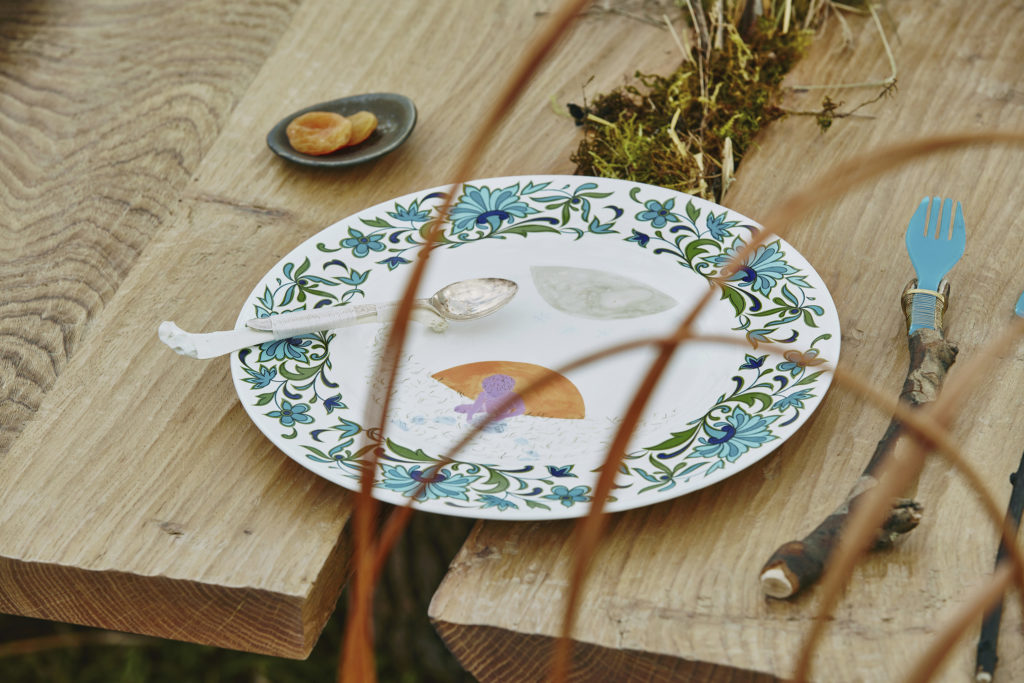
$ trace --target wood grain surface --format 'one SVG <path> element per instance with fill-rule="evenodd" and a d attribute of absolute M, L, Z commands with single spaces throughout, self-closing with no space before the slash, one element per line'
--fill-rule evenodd
<path fill-rule="evenodd" d="M 335 2 L 331 0 L 270 0 L 162 3 L 77 0 L 70 2 L 7 2 L 0 13 L 0 349 L 0 611 L 294 657 L 307 655 L 340 591 L 347 569 L 349 495 L 285 458 L 249 422 L 232 389 L 226 359 L 198 362 L 176 356 L 156 339 L 156 327 L 165 318 L 197 331 L 230 327 L 254 282 L 294 246 L 338 219 L 389 198 L 443 183 L 510 65 L 540 28 L 552 6 L 547 0 Z M 577 143 L 572 121 L 550 107 L 616 86 L 637 67 L 657 72 L 670 68 L 679 56 L 664 30 L 617 13 L 596 10 L 585 15 L 485 150 L 478 176 L 572 171 L 568 158 Z M 291 166 L 269 153 L 263 136 L 281 117 L 308 104 L 375 90 L 405 93 L 417 103 L 420 121 L 409 142 L 391 155 L 364 167 L 326 172 Z"/>
<path fill-rule="evenodd" d="M 803 536 L 841 500 L 866 463 L 890 418 L 851 392 L 834 386 L 815 417 L 773 455 L 723 483 L 672 502 L 611 516 L 605 540 L 593 562 L 575 633 L 579 666 L 572 680 L 738 680 L 788 676 L 821 597 L 814 590 L 788 603 L 763 597 L 757 571 L 779 543 Z M 1024 161 L 1024 148 L 985 146 L 949 152 L 918 161 L 863 185 L 787 229 L 787 239 L 815 265 L 833 294 L 843 329 L 843 366 L 896 396 L 907 368 L 906 329 L 899 303 L 900 292 L 913 275 L 902 241 L 907 222 L 922 196 L 948 196 L 963 202 L 968 228 L 968 251 L 951 274 L 952 294 L 946 320 L 949 337 L 960 345 L 960 361 L 950 377 L 1012 318 L 1014 303 L 1024 285 L 1019 266 L 1024 263 L 1017 172 Z M 840 161 L 896 143 L 932 134 L 990 129 L 1024 131 L 1024 97 L 1019 85 L 1024 56 L 1024 2 L 903 1 L 887 2 L 884 20 L 898 66 L 898 91 L 820 133 L 812 117 L 793 116 L 770 127 L 741 166 L 725 203 L 755 220 L 793 189 L 810 182 Z M 943 461 L 928 464 L 914 495 L 925 504 L 924 522 L 892 550 L 872 556 L 855 571 L 814 662 L 814 681 L 898 681 L 944 620 L 991 571 L 998 537 L 971 491 Z M 432 602 L 431 616 L 451 648 L 481 681 L 540 680 L 560 626 L 573 548 L 573 523 L 484 523 L 477 525 Z M 1009 477 L 1024 447 L 1019 388 L 1024 379 L 1024 352 L 1018 343 L 962 406 L 952 432 L 1002 505 L 1009 496 Z M 790 76 L 791 84 L 820 84 L 878 80 L 890 74 L 885 53 L 870 19 L 849 18 L 850 41 L 833 22 Z M 1024 680 L 1021 613 L 1015 600 L 1004 616 L 997 680 Z M 937 678 L 954 681 L 972 680 L 975 626 L 953 652 Z M 878 90 L 818 91 L 787 98 L 791 109 L 818 110 L 825 92 L 849 109 Z"/>

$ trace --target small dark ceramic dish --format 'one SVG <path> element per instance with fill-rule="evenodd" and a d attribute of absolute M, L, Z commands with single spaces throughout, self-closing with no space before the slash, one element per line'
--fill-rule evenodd
<path fill-rule="evenodd" d="M 334 168 L 351 166 L 378 158 L 392 151 L 402 144 L 411 133 L 416 123 L 417 113 L 413 102 L 405 96 L 391 93 L 371 93 L 347 97 L 317 104 L 292 113 L 283 119 L 271 129 L 267 136 L 267 144 L 274 153 L 291 162 L 309 167 Z M 303 154 L 292 148 L 285 133 L 287 125 L 298 116 L 311 111 L 326 111 L 348 116 L 364 110 L 374 113 L 378 120 L 378 125 L 369 138 L 357 145 L 342 148 L 329 154 L 318 156 Z"/>

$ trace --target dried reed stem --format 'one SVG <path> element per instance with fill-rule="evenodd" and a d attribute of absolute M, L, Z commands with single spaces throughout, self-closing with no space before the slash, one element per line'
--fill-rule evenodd
<path fill-rule="evenodd" d="M 898 69 L 890 44 L 873 3 L 867 2 L 866 4 L 879 35 L 890 67 L 890 75 L 884 79 L 870 81 L 835 84 L 824 84 L 798 85 L 792 86 L 792 90 L 799 92 L 812 90 L 835 89 L 848 89 L 872 87 L 879 87 L 888 88 L 897 81 Z M 845 19 L 843 23 L 845 28 Z"/>
<path fill-rule="evenodd" d="M 967 145 L 1006 142 L 1024 144 L 1024 134 L 997 132 L 956 134 L 914 141 L 871 154 L 858 156 L 834 168 L 769 211 L 761 231 L 741 249 L 723 269 L 723 277 L 736 270 L 761 243 L 802 218 L 812 209 L 846 192 L 858 184 L 924 155 Z M 551 681 L 566 680 L 571 649 L 570 636 L 578 608 L 580 590 L 604 522 L 602 518 L 605 495 L 600 492 L 610 490 L 612 481 L 625 452 L 625 447 L 661 371 L 667 364 L 678 343 L 689 337 L 693 321 L 709 302 L 714 290 L 709 288 L 677 328 L 673 344 L 664 344 L 635 395 L 607 454 L 595 491 L 590 513 L 579 522 L 576 533 L 577 540 L 561 635 L 554 650 Z M 846 547 L 846 557 L 851 559 L 850 568 L 863 553 L 859 545 L 849 548 L 858 539 L 869 536 L 882 521 L 880 516 L 896 493 L 880 496 L 891 489 L 900 490 L 892 484 L 899 481 L 893 474 L 867 493 L 863 504 L 851 518 L 851 527 L 856 520 L 863 529 L 840 546 L 837 555 Z M 830 612 L 846 580 L 841 578 L 826 590 L 824 600 Z M 821 619 L 812 626 L 812 635 L 817 630 L 817 638 L 810 638 L 798 661 L 808 660 L 820 635 Z M 892 463 L 907 460 L 890 458 L 890 466 L 883 466 L 881 477 L 885 476 Z M 940 401 L 934 407 L 939 411 Z"/>
<path fill-rule="evenodd" d="M 457 186 L 468 179 L 490 135 L 544 59 L 588 0 L 567 0 L 533 45 L 491 108 L 454 173 L 454 181 L 415 265 L 403 296 L 378 369 L 389 376 L 382 396 L 371 397 L 370 405 L 381 405 L 377 418 L 366 423 L 384 425 L 396 377 L 397 363 L 405 343 L 409 314 L 437 235 L 451 208 Z M 611 446 L 597 484 L 590 513 L 579 522 L 576 535 L 578 551 L 572 571 L 573 579 L 566 605 L 562 634 L 557 644 L 551 670 L 553 680 L 566 680 L 570 653 L 569 639 L 590 561 L 604 527 L 603 506 L 629 438 L 660 375 L 678 344 L 690 337 L 691 323 L 712 297 L 710 288 L 680 325 L 671 341 L 659 340 L 660 351 L 641 384 Z M 995 132 L 944 136 L 904 144 L 841 164 L 775 207 L 766 217 L 764 230 L 733 258 L 733 270 L 764 240 L 807 214 L 809 210 L 841 195 L 854 186 L 920 156 L 967 145 L 989 143 L 1024 144 L 1024 134 Z M 381 428 L 372 446 L 362 478 L 355 514 L 355 578 L 351 611 L 338 678 L 345 681 L 374 680 L 369 630 L 376 552 L 372 531 L 376 509 L 372 494 L 378 451 L 385 437 Z M 846 566 L 852 567 L 861 553 L 862 540 L 871 534 L 873 518 L 888 505 L 887 490 L 896 488 L 913 473 L 908 461 L 923 461 L 923 448 L 915 443 L 913 458 L 891 458 L 882 480 L 851 521 L 851 534 L 839 550 L 844 551 L 844 564 L 836 562 L 827 574 L 823 613 L 829 614 L 845 581 Z M 804 676 L 824 619 L 816 621 L 801 656 Z M 937 445 L 946 437 L 941 430 L 928 434 L 932 443 Z M 945 406 L 940 399 L 932 412 L 942 416 Z M 408 517 L 408 511 L 402 511 L 395 529 Z M 700 37 L 707 42 L 705 25 Z"/>
<path fill-rule="evenodd" d="M 681 38 L 675 29 L 670 19 L 667 15 L 663 14 L 662 18 L 679 50 L 683 59 L 694 64 L 694 60 L 688 42 L 685 36 Z"/>
<path fill-rule="evenodd" d="M 373 534 L 378 507 L 372 495 L 378 458 L 385 436 L 385 427 L 397 376 L 398 362 L 405 344 L 413 303 L 438 235 L 449 214 L 458 186 L 468 179 L 495 129 L 524 90 L 529 80 L 590 0 L 565 0 L 518 64 L 479 126 L 454 171 L 452 185 L 416 259 L 406 288 L 396 310 L 395 321 L 389 332 L 377 372 L 387 377 L 383 391 L 372 391 L 368 404 L 366 425 L 381 425 L 371 443 L 361 476 L 353 518 L 354 568 L 353 588 L 350 592 L 350 609 L 338 672 L 340 681 L 359 682 L 375 680 L 372 646 L 371 622 L 374 579 L 375 540 Z"/>
<path fill-rule="evenodd" d="M 877 486 L 866 493 L 862 504 L 851 514 L 846 527 L 820 585 L 822 595 L 819 610 L 802 647 L 795 666 L 793 679 L 798 682 L 807 680 L 813 653 L 824 632 L 828 617 L 834 609 L 860 558 L 867 550 L 872 536 L 891 500 L 921 471 L 926 455 L 926 446 L 937 448 L 948 455 L 954 452 L 963 474 L 969 470 L 942 427 L 950 421 L 954 408 L 971 386 L 980 382 L 986 368 L 992 365 L 997 355 L 1024 332 L 1024 320 L 1016 318 L 1000 335 L 962 365 L 960 373 L 950 378 L 945 390 L 936 402 L 913 412 L 900 405 L 895 411 L 900 419 L 917 428 L 917 439 L 911 444 L 900 443 L 879 470 Z M 997 526 L 1001 528 L 1016 569 L 1017 584 L 1024 590 L 1024 564 L 1019 547 L 1003 521 L 1001 511 L 978 477 L 972 472 L 967 482 L 980 493 L 986 510 Z"/>

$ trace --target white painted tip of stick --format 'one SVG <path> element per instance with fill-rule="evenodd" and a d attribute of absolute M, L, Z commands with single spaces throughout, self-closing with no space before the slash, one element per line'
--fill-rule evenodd
<path fill-rule="evenodd" d="M 762 590 L 767 596 L 781 599 L 790 597 L 794 591 L 792 583 L 781 568 L 777 567 L 773 567 L 764 571 L 760 576 Z"/>

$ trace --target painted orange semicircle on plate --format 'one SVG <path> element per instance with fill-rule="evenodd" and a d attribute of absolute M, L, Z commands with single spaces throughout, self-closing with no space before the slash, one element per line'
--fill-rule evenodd
<path fill-rule="evenodd" d="M 471 400 L 475 399 L 482 391 L 482 379 L 497 374 L 506 375 L 516 380 L 512 391 L 519 393 L 532 383 L 548 376 L 553 376 L 542 388 L 524 397 L 525 415 L 566 419 L 582 419 L 586 416 L 583 398 L 576 386 L 566 377 L 547 368 L 534 364 L 510 361 L 481 361 L 457 366 L 435 373 L 431 376 Z"/>

